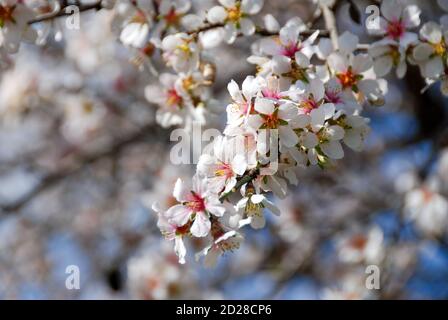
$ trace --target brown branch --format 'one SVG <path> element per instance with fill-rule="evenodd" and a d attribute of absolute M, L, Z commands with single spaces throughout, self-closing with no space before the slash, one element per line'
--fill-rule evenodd
<path fill-rule="evenodd" d="M 66 6 L 61 6 L 60 10 L 53 12 L 49 14 L 42 15 L 36 18 L 29 21 L 28 24 L 30 25 L 32 24 L 41 22 L 51 20 L 55 18 L 66 16 L 70 16 L 74 14 L 74 12 L 66 12 L 66 9 L 72 6 L 76 6 L 77 5 L 64 5 Z M 77 6 L 79 10 L 81 12 L 92 10 L 99 10 L 103 8 L 101 0 L 99 0 L 91 4 L 81 5 Z"/>
<path fill-rule="evenodd" d="M 322 12 L 325 23 L 326 28 L 329 32 L 330 38 L 332 42 L 333 46 L 336 50 L 339 48 L 338 43 L 338 34 L 336 24 L 336 20 L 334 15 L 331 9 L 326 5 L 322 4 L 321 7 Z"/>
<path fill-rule="evenodd" d="M 149 134 L 157 134 L 157 132 L 163 130 L 158 126 L 151 123 L 146 125 L 135 131 L 135 132 L 120 140 L 105 150 L 102 150 L 96 153 L 81 155 L 79 157 L 78 165 L 58 172 L 50 173 L 43 177 L 37 186 L 18 200 L 10 204 L 0 206 L 0 210 L 4 213 L 13 213 L 18 211 L 40 194 L 46 190 L 60 182 L 60 181 L 77 173 L 83 168 L 94 163 L 102 158 L 113 156 L 121 152 L 126 147 L 145 138 Z"/>
<path fill-rule="evenodd" d="M 191 35 L 197 34 L 203 32 L 204 32 L 218 28 L 224 27 L 224 23 L 217 23 L 213 24 L 207 24 L 197 29 L 186 32 Z M 330 36 L 328 30 L 323 30 L 309 29 L 311 30 L 306 30 L 301 32 L 300 35 L 304 37 L 306 37 L 312 35 L 315 31 L 319 31 L 319 36 L 324 37 Z M 265 36 L 274 36 L 278 35 L 278 32 L 272 32 L 260 27 L 257 27 L 255 33 L 256 35 Z"/>

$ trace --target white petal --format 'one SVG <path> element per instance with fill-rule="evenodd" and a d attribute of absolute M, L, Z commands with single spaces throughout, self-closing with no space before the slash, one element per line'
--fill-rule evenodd
<path fill-rule="evenodd" d="M 166 213 L 167 218 L 169 223 L 172 223 L 178 226 L 182 226 L 186 224 L 188 221 L 190 217 L 191 213 L 186 207 L 180 204 L 179 204 L 169 208 Z"/>
<path fill-rule="evenodd" d="M 347 54 L 352 53 L 356 48 L 359 42 L 359 38 L 355 35 L 350 32 L 346 31 L 338 38 L 339 47 L 340 51 Z"/>
<path fill-rule="evenodd" d="M 243 175 L 247 168 L 247 163 L 245 157 L 242 155 L 236 155 L 232 161 L 232 168 L 235 173 L 239 175 Z"/>
<path fill-rule="evenodd" d="M 298 109 L 294 104 L 290 103 L 285 103 L 279 106 L 278 115 L 280 119 L 289 120 L 295 118 L 298 114 Z"/>
<path fill-rule="evenodd" d="M 426 43 L 422 43 L 418 45 L 413 49 L 413 56 L 415 60 L 420 61 L 424 61 L 428 59 L 429 59 L 430 55 L 432 55 L 434 51 L 433 47 L 430 44 Z"/>
<path fill-rule="evenodd" d="M 179 259 L 179 263 L 181 264 L 185 264 L 186 249 L 182 239 L 181 237 L 176 237 L 175 240 L 175 252 Z"/>
<path fill-rule="evenodd" d="M 264 3 L 264 0 L 243 0 L 241 6 L 243 12 L 252 15 L 254 15 L 261 11 L 262 8 Z"/>
<path fill-rule="evenodd" d="M 209 232 L 211 227 L 211 223 L 208 217 L 202 212 L 197 212 L 196 215 L 195 219 L 190 229 L 191 232 L 193 236 L 198 237 L 206 237 Z"/>
<path fill-rule="evenodd" d="M 386 19 L 390 21 L 395 21 L 400 19 L 402 14 L 403 8 L 402 3 L 398 0 L 389 0 L 385 1 L 382 1 L 381 6 L 381 12 Z"/>
<path fill-rule="evenodd" d="M 229 93 L 234 101 L 239 102 L 243 102 L 244 100 L 238 85 L 234 80 L 231 80 L 228 85 L 227 88 Z"/>
<path fill-rule="evenodd" d="M 263 205 L 270 211 L 274 214 L 278 216 L 281 214 L 281 213 L 278 207 L 273 203 L 267 199 L 266 198 L 263 202 Z"/>
<path fill-rule="evenodd" d="M 353 70 L 356 74 L 360 74 L 366 71 L 372 67 L 372 61 L 370 57 L 366 54 L 360 54 L 353 57 L 352 62 Z"/>
<path fill-rule="evenodd" d="M 333 159 L 342 159 L 344 155 L 344 152 L 340 143 L 341 142 L 335 141 L 331 141 L 321 144 L 321 148 L 324 153 L 329 157 Z"/>
<path fill-rule="evenodd" d="M 293 131 L 289 125 L 284 125 L 286 126 L 280 126 L 278 130 L 279 130 L 279 136 L 282 144 L 287 147 L 292 147 L 296 145 L 299 141 L 297 134 Z"/>
<path fill-rule="evenodd" d="M 274 111 L 275 107 L 274 108 L 274 103 L 270 100 L 262 98 L 258 98 L 255 102 L 255 110 L 260 113 L 267 115 L 271 115 Z"/>
<path fill-rule="evenodd" d="M 377 77 L 382 77 L 386 75 L 391 71 L 393 64 L 393 60 L 391 56 L 387 55 L 385 55 L 374 60 L 374 70 Z"/>
<path fill-rule="evenodd" d="M 420 23 L 420 17 L 421 11 L 418 6 L 414 5 L 408 5 L 403 11 L 402 18 L 406 28 L 413 28 L 417 27 Z"/>
<path fill-rule="evenodd" d="M 441 42 L 442 38 L 442 31 L 439 25 L 434 22 L 428 22 L 423 25 L 423 26 L 420 31 L 420 35 L 423 39 L 428 41 L 434 44 L 437 44 Z"/>
<path fill-rule="evenodd" d="M 207 20 L 211 23 L 213 24 L 218 23 L 222 23 L 227 17 L 227 12 L 224 7 L 220 6 L 216 6 L 212 8 L 207 12 Z"/>
<path fill-rule="evenodd" d="M 242 33 L 246 36 L 248 36 L 254 34 L 255 30 L 255 26 L 251 19 L 246 18 L 242 18 L 240 21 L 240 28 Z"/>
<path fill-rule="evenodd" d="M 430 78 L 435 78 L 439 76 L 443 73 L 443 63 L 441 58 L 437 56 L 425 63 L 424 68 L 424 76 Z"/>

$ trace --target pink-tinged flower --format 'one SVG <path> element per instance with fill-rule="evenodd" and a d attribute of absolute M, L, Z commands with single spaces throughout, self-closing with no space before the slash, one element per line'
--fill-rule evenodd
<path fill-rule="evenodd" d="M 147 0 L 137 0 L 134 4 L 128 1 L 119 0 L 115 5 L 115 15 L 112 26 L 114 29 L 118 29 L 120 33 L 120 41 L 125 45 L 137 48 L 144 48 L 149 40 L 150 30 L 153 24 L 154 9 L 151 1 Z"/>
<path fill-rule="evenodd" d="M 420 33 L 421 42 L 413 49 L 413 57 L 420 68 L 422 74 L 425 78 L 432 79 L 438 79 L 445 74 L 446 59 L 448 44 L 448 35 L 437 23 L 429 22 L 422 26 Z"/>
<path fill-rule="evenodd" d="M 177 33 L 175 34 L 166 36 L 162 41 L 161 45 L 163 52 L 163 57 L 168 65 L 172 67 L 176 72 L 186 72 L 191 71 L 195 69 L 199 66 L 199 49 L 194 37 L 185 33 Z"/>
<path fill-rule="evenodd" d="M 347 114 L 352 114 L 362 108 L 351 91 L 347 90 L 343 90 L 343 88 L 339 81 L 335 78 L 331 78 L 328 82 L 325 83 L 325 90 L 324 101 L 327 103 L 331 103 L 335 106 L 336 112 L 340 111 Z"/>
<path fill-rule="evenodd" d="M 18 51 L 22 39 L 33 41 L 36 39 L 37 35 L 36 31 L 27 23 L 35 17 L 35 13 L 20 0 L 0 0 L 0 46 L 4 48 L 9 53 L 14 53 Z"/>
<path fill-rule="evenodd" d="M 409 31 L 410 30 L 417 27 L 420 23 L 420 9 L 415 5 L 404 6 L 401 0 L 386 0 L 381 2 L 381 11 L 382 17 L 379 17 L 379 28 L 372 27 L 368 28 L 370 34 L 382 36 L 395 41 L 401 46 L 405 48 L 417 40 L 417 34 Z"/>
<path fill-rule="evenodd" d="M 299 60 L 303 59 L 302 54 L 309 60 L 314 52 L 313 48 L 313 44 L 319 34 L 318 30 L 304 41 L 300 40 L 300 33 L 307 29 L 305 25 L 300 19 L 292 19 L 282 28 L 280 29 L 279 36 L 266 38 L 261 41 L 261 51 L 266 54 L 272 56 L 276 56 L 278 55 L 287 57 L 293 59 Z"/>
<path fill-rule="evenodd" d="M 233 127 L 240 126 L 251 112 L 253 100 L 252 99 L 256 96 L 259 91 L 258 79 L 252 76 L 248 76 L 243 82 L 241 91 L 237 83 L 233 80 L 229 83 L 227 87 L 230 95 L 231 95 L 233 102 L 227 106 L 227 124 Z"/>
<path fill-rule="evenodd" d="M 241 145 L 238 145 L 239 140 L 236 138 L 230 139 L 226 137 L 218 137 L 214 142 L 212 154 L 203 154 L 199 159 L 197 167 L 197 171 L 199 174 L 207 177 L 210 188 L 219 193 L 222 192 L 228 192 L 234 188 L 237 182 L 237 177 L 243 175 L 247 168 L 247 162 L 244 155 L 245 151 Z"/>
<path fill-rule="evenodd" d="M 440 235 L 447 230 L 448 222 L 448 200 L 437 191 L 429 186 L 423 186 L 423 187 L 412 190 L 407 193 L 405 197 L 405 204 L 404 211 L 407 216 L 416 223 L 417 228 L 426 234 L 431 235 Z"/>
<path fill-rule="evenodd" d="M 207 20 L 211 23 L 223 23 L 224 25 L 222 34 L 225 40 L 229 43 L 233 43 L 236 39 L 239 31 L 246 35 L 252 35 L 255 31 L 255 25 L 247 16 L 258 14 L 261 10 L 265 0 L 218 0 L 222 6 L 216 6 L 210 9 L 207 14 Z"/>
<path fill-rule="evenodd" d="M 220 223 L 218 222 L 214 222 L 211 228 L 211 232 L 213 240 L 211 244 L 199 252 L 195 255 L 195 259 L 198 260 L 202 257 L 204 257 L 204 265 L 210 268 L 215 266 L 217 262 L 218 257 L 228 251 L 232 251 L 239 248 L 241 243 L 244 239 L 241 234 L 234 230 L 229 230 Z"/>
<path fill-rule="evenodd" d="M 377 42 L 373 43 L 369 49 L 369 53 L 373 60 L 373 65 L 375 73 L 378 77 L 382 77 L 386 75 L 391 71 L 393 67 L 396 68 L 396 76 L 401 79 L 405 75 L 407 70 L 406 55 L 406 51 L 403 47 L 398 45 L 395 41 L 388 39 L 384 39 Z"/>
<path fill-rule="evenodd" d="M 183 236 L 188 235 L 190 226 L 189 224 L 180 227 L 174 224 L 169 222 L 160 209 L 157 204 L 153 204 L 152 208 L 158 215 L 158 220 L 157 225 L 162 234 L 166 239 L 170 241 L 174 240 L 175 243 L 174 248 L 175 252 L 179 259 L 179 263 L 184 264 L 185 262 L 186 250 L 185 246 L 183 242 Z"/>
<path fill-rule="evenodd" d="M 266 198 L 263 194 L 249 193 L 238 202 L 235 207 L 236 211 L 240 214 L 240 216 L 246 218 L 239 221 L 239 228 L 249 223 L 253 229 L 260 229 L 265 226 L 266 220 L 263 212 L 266 207 L 269 211 L 278 216 L 280 215 L 280 211 L 277 206 Z"/>
<path fill-rule="evenodd" d="M 297 109 L 293 103 L 284 103 L 279 105 L 267 98 L 257 98 L 255 102 L 254 109 L 256 113 L 248 116 L 248 125 L 256 130 L 263 129 L 272 130 L 278 130 L 278 133 L 280 144 L 286 147 L 291 147 L 297 144 L 298 138 L 296 134 L 291 127 L 289 122 L 297 116 Z M 267 141 L 257 141 L 258 150 L 269 151 L 269 146 L 265 144 L 270 139 L 266 139 Z M 262 154 L 266 154 L 263 151 Z"/>
<path fill-rule="evenodd" d="M 383 231 L 378 227 L 373 227 L 368 230 L 361 230 L 342 236 L 339 240 L 337 245 L 341 261 L 348 263 L 359 263 L 364 262 L 370 264 L 375 264 L 380 263 L 384 256 L 383 239 Z"/>
<path fill-rule="evenodd" d="M 184 121 L 186 110 L 186 102 L 179 89 L 176 85 L 178 78 L 178 76 L 172 74 L 164 73 L 159 77 L 160 81 L 160 85 L 148 85 L 145 90 L 145 95 L 147 100 L 158 105 L 159 107 L 156 114 L 156 119 L 159 124 L 165 127 L 182 124 Z"/>
<path fill-rule="evenodd" d="M 210 217 L 213 215 L 220 218 L 226 210 L 219 200 L 218 195 L 208 188 L 207 180 L 205 178 L 195 175 L 192 179 L 192 186 L 186 186 L 181 179 L 177 180 L 174 188 L 173 195 L 179 203 L 168 209 L 165 214 L 168 220 L 168 222 L 180 227 L 184 226 L 191 222 L 192 222 L 190 229 L 191 234 L 196 237 L 204 237 L 209 233 L 211 225 Z"/>

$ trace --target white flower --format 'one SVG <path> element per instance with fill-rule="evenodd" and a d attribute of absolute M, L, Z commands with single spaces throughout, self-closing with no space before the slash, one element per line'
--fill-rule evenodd
<path fill-rule="evenodd" d="M 185 263 L 186 250 L 185 246 L 183 242 L 183 236 L 187 234 L 189 228 L 179 227 L 174 224 L 168 222 L 167 218 L 164 215 L 156 203 L 151 207 L 158 215 L 158 221 L 157 225 L 163 235 L 166 239 L 172 241 L 173 239 L 175 243 L 174 248 L 175 252 L 178 257 L 180 265 Z"/>
<path fill-rule="evenodd" d="M 237 138 L 230 139 L 226 137 L 220 136 L 214 141 L 212 154 L 203 154 L 199 159 L 197 170 L 199 174 L 207 177 L 209 185 L 212 189 L 219 193 L 222 192 L 226 193 L 233 189 L 236 185 L 238 176 L 242 176 L 245 172 L 247 167 L 247 163 L 244 154 L 244 150 L 238 150 L 242 147 L 236 144 Z"/>
<path fill-rule="evenodd" d="M 417 27 L 420 23 L 420 9 L 415 5 L 404 6 L 401 0 L 384 0 L 381 4 L 381 9 L 382 17 L 379 17 L 379 28 L 367 28 L 370 34 L 384 36 L 388 39 L 395 41 L 397 44 L 405 49 L 417 40 L 417 36 L 415 33 L 409 32 L 409 30 Z"/>
<path fill-rule="evenodd" d="M 319 163 L 319 151 L 317 147 L 326 155 L 333 159 L 341 159 L 344 154 L 342 147 L 339 141 L 344 137 L 344 131 L 339 125 L 328 125 L 327 121 L 335 116 L 335 104 L 325 102 L 325 92 L 324 85 L 320 79 L 314 79 L 308 84 L 301 82 L 297 82 L 294 90 L 291 90 L 291 98 L 298 103 L 300 116 L 299 121 L 292 121 L 293 129 L 302 129 L 299 135 L 300 148 L 289 148 L 288 151 L 291 155 L 299 164 L 306 165 L 308 160 L 313 165 Z"/>
<path fill-rule="evenodd" d="M 223 215 L 226 210 L 219 200 L 217 194 L 208 189 L 207 180 L 196 175 L 192 178 L 192 186 L 186 186 L 181 179 L 178 179 L 174 188 L 173 195 L 179 203 L 168 209 L 164 215 L 168 218 L 168 222 L 180 227 L 191 223 L 191 227 L 189 229 L 192 235 L 196 237 L 205 237 L 209 232 L 211 227 L 210 214 L 219 217 Z"/>
<path fill-rule="evenodd" d="M 448 200 L 436 191 L 432 190 L 427 186 L 412 190 L 405 195 L 405 212 L 410 219 L 416 222 L 417 227 L 425 233 L 431 235 L 441 235 L 442 233 L 447 231 L 448 221 Z"/>
<path fill-rule="evenodd" d="M 160 3 L 158 8 L 159 12 L 159 26 L 155 28 L 165 29 L 172 27 L 178 29 L 182 21 L 182 19 L 185 15 L 191 8 L 191 4 L 190 0 L 162 0 Z"/>
<path fill-rule="evenodd" d="M 266 38 L 261 41 L 261 51 L 266 54 L 272 56 L 278 55 L 287 57 L 292 59 L 293 58 L 297 61 L 305 59 L 310 59 L 314 51 L 312 46 L 319 33 L 318 31 L 315 32 L 303 42 L 300 39 L 300 32 L 306 30 L 306 27 L 302 21 L 292 20 L 287 23 L 280 31 L 278 37 L 272 37 Z"/>
<path fill-rule="evenodd" d="M 187 72 L 196 69 L 199 65 L 199 49 L 193 37 L 185 33 L 178 33 L 173 35 L 169 35 L 164 38 L 162 42 L 163 57 L 169 66 L 173 67 L 176 72 Z"/>
<path fill-rule="evenodd" d="M 356 232 L 342 237 L 338 242 L 339 257 L 343 262 L 354 263 L 359 263 L 363 262 L 373 264 L 379 263 L 384 256 L 383 241 L 383 233 L 379 227 L 374 227 L 369 230 Z"/>
<path fill-rule="evenodd" d="M 194 256 L 198 261 L 204 255 L 204 265 L 207 267 L 213 267 L 216 265 L 217 259 L 220 255 L 227 251 L 232 251 L 239 248 L 241 243 L 244 239 L 239 233 L 234 230 L 232 230 L 225 233 L 220 232 L 215 235 L 212 244 L 208 246 Z"/>
<path fill-rule="evenodd" d="M 267 98 L 257 98 L 254 105 L 255 114 L 248 115 L 248 125 L 256 130 L 263 129 L 267 129 L 267 133 L 270 137 L 271 129 L 278 130 L 279 141 L 280 145 L 287 147 L 292 147 L 298 143 L 298 138 L 288 122 L 297 116 L 297 108 L 291 103 L 284 103 L 279 105 Z M 257 141 L 257 146 L 260 153 L 265 155 L 269 148 L 269 139 L 264 139 L 267 141 Z"/>
<path fill-rule="evenodd" d="M 396 69 L 396 74 L 399 79 L 403 78 L 407 70 L 406 57 L 406 51 L 403 47 L 398 45 L 395 41 L 388 39 L 383 39 L 383 40 L 373 43 L 369 49 L 369 53 L 373 60 L 373 65 L 375 73 L 378 77 L 382 77 L 388 74 L 394 66 Z"/>
<path fill-rule="evenodd" d="M 370 132 L 370 128 L 368 125 L 367 119 L 357 115 L 349 115 L 343 119 L 344 127 L 345 132 L 343 140 L 346 145 L 350 148 L 356 151 L 361 151 L 364 146 L 364 141 L 366 137 Z"/>
<path fill-rule="evenodd" d="M 344 90 L 341 84 L 337 78 L 332 78 L 327 82 L 325 84 L 325 92 L 324 101 L 327 103 L 333 103 L 337 112 L 341 111 L 346 114 L 352 114 L 360 111 L 361 107 L 356 98 L 351 90 Z"/>
<path fill-rule="evenodd" d="M 341 47 L 339 52 L 334 52 L 328 57 L 327 62 L 333 74 L 338 80 L 342 86 L 343 90 L 350 90 L 358 94 L 360 100 L 364 100 L 365 97 L 372 103 L 380 103 L 384 98 L 384 94 L 382 91 L 378 80 L 374 79 L 374 75 L 368 73 L 372 70 L 373 63 L 371 58 L 366 54 L 361 54 L 355 55 L 351 52 L 355 49 L 359 39 L 355 36 L 348 38 L 347 32 L 340 36 L 339 41 Z"/>
<path fill-rule="evenodd" d="M 36 31 L 29 26 L 27 23 L 35 17 L 34 12 L 19 0 L 0 0 L 0 46 L 4 48 L 9 53 L 14 53 L 18 51 L 22 39 L 33 41 L 36 39 L 37 35 Z"/>
<path fill-rule="evenodd" d="M 262 194 L 258 194 L 249 192 L 249 194 L 241 199 L 235 206 L 236 211 L 240 214 L 241 217 L 247 217 L 239 221 L 239 228 L 249 223 L 253 229 L 262 229 L 265 225 L 265 218 L 263 212 L 264 208 L 266 208 L 277 216 L 280 215 L 280 210 L 270 201 Z"/>
<path fill-rule="evenodd" d="M 261 10 L 265 0 L 218 0 L 222 6 L 216 6 L 210 9 L 207 14 L 207 19 L 211 24 L 224 23 L 223 34 L 225 40 L 229 43 L 233 43 L 238 35 L 239 30 L 245 35 L 252 35 L 255 31 L 255 24 L 248 18 L 248 16 L 257 14 Z"/>
<path fill-rule="evenodd" d="M 237 83 L 233 80 L 228 84 L 227 88 L 232 98 L 233 102 L 227 106 L 227 124 L 230 126 L 238 126 L 242 124 L 247 117 L 251 111 L 252 107 L 252 98 L 255 97 L 259 90 L 258 80 L 252 76 L 248 76 L 243 82 L 241 90 L 239 88 Z"/>
<path fill-rule="evenodd" d="M 135 5 L 128 1 L 120 0 L 115 4 L 115 15 L 112 28 L 120 30 L 120 41 L 125 45 L 137 48 L 144 48 L 149 40 L 150 30 L 153 24 L 154 9 L 152 5 L 152 1 L 146 0 L 137 0 Z"/>
<path fill-rule="evenodd" d="M 433 22 L 428 22 L 421 27 L 420 34 L 422 42 L 415 47 L 413 51 L 413 57 L 420 67 L 421 72 L 424 77 L 432 79 L 437 79 L 444 74 L 444 67 L 446 63 L 445 58 L 447 51 L 447 38 L 439 25 Z"/>
<path fill-rule="evenodd" d="M 159 79 L 161 85 L 148 85 L 145 90 L 145 94 L 146 98 L 149 102 L 156 103 L 159 107 L 156 114 L 156 120 L 161 126 L 166 127 L 177 125 L 184 123 L 184 119 L 186 114 L 187 104 L 184 97 L 181 93 L 177 84 L 178 77 L 176 75 L 164 73 L 160 75 Z"/>

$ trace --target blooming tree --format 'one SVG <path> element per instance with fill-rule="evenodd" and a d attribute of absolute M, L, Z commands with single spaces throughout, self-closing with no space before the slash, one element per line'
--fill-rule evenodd
<path fill-rule="evenodd" d="M 194 248 L 196 261 L 203 259 L 205 266 L 214 266 L 221 255 L 238 250 L 264 251 L 249 240 L 246 248 L 244 230 L 267 228 L 274 231 L 287 252 L 278 259 L 286 271 L 278 283 L 287 281 L 289 272 L 295 272 L 285 257 L 291 256 L 292 264 L 299 265 L 299 271 L 320 272 L 319 278 L 332 278 L 334 273 L 308 267 L 317 260 L 314 249 L 332 235 L 311 231 L 319 224 L 340 232 L 333 238 L 337 253 L 335 259 L 346 268 L 339 286 L 324 289 L 322 295 L 327 298 L 370 298 L 376 294 L 363 291 L 362 264 L 394 266 L 388 277 L 404 282 L 401 270 L 413 265 L 416 247 L 398 242 L 387 248 L 384 230 L 358 216 L 349 220 L 351 214 L 371 205 L 372 211 L 399 206 L 400 223 L 408 220 L 426 237 L 446 242 L 448 215 L 446 150 L 442 152 L 444 132 L 437 134 L 434 155 L 417 171 L 400 175 L 393 187 L 375 175 L 375 161 L 369 150 L 382 147 L 374 146 L 363 152 L 370 133 L 382 129 L 369 126 L 383 105 L 393 104 L 398 85 L 412 74 L 421 84 L 412 88 L 422 105 L 434 84 L 440 84 L 442 95 L 448 95 L 448 26 L 445 15 L 438 21 L 422 21 L 421 7 L 403 0 L 375 1 L 379 14 L 364 18 L 365 10 L 345 1 L 313 0 L 309 20 L 299 15 L 274 17 L 275 1 L 244 0 L 191 1 L 187 0 L 102 0 L 94 1 L 0 0 L 0 65 L 2 69 L 0 116 L 5 123 L 26 124 L 31 136 L 36 132 L 42 137 L 51 135 L 35 122 L 26 123 L 27 114 L 48 113 L 46 120 L 60 127 L 59 150 L 38 157 L 37 165 L 48 169 L 46 174 L 32 180 L 23 195 L 1 207 L 5 213 L 22 211 L 42 192 L 69 177 L 76 177 L 79 170 L 111 157 L 106 168 L 127 168 L 110 179 L 123 182 L 123 195 L 138 193 L 145 206 L 155 212 L 158 222 L 150 221 L 170 243 L 160 246 L 163 255 L 143 254 L 128 260 L 129 288 L 139 297 L 152 298 L 214 296 L 214 290 L 201 293 L 189 273 L 183 274 L 176 263 L 187 264 L 190 248 Z M 168 152 L 157 144 L 158 139 L 168 139 L 170 130 L 181 129 L 192 138 L 197 124 L 205 128 L 221 127 L 220 133 L 200 153 L 193 174 L 169 164 Z M 52 65 L 42 54 L 40 67 L 31 63 L 26 50 L 47 50 L 52 57 L 64 56 L 71 64 Z M 78 218 L 80 233 L 92 238 L 97 214 L 89 212 Z M 340 26 L 340 15 L 348 17 L 348 7 L 358 10 L 361 29 Z M 133 183 L 149 171 L 159 175 L 155 190 L 144 192 L 146 182 Z M 244 61 L 220 61 L 226 51 L 236 47 L 244 50 Z M 319 192 L 319 174 L 329 180 L 329 200 Z M 127 238 L 129 226 L 123 229 L 123 246 L 143 238 L 142 234 Z M 83 23 L 84 17 L 92 19 L 88 31 L 76 31 L 76 23 Z M 309 225 L 302 221 L 302 211 L 316 211 Z M 338 195 L 337 187 L 346 187 L 354 201 Z M 139 143 L 128 158 L 123 150 L 134 143 Z M 366 180 L 381 187 L 373 191 L 365 186 Z M 448 11 L 448 2 L 439 0 L 437 6 Z M 403 259 L 393 260 L 395 252 L 403 252 Z M 386 292 L 393 297 L 398 288 L 392 287 Z M 366 164 L 366 172 L 358 171 L 361 164 Z M 93 191 L 90 202 L 100 196 Z M 31 139 L 26 149 L 34 151 Z M 100 88 L 94 93 L 85 87 Z M 44 67 L 58 72 L 42 72 Z M 224 99 L 220 87 L 227 88 Z M 390 200 L 393 193 L 401 201 Z M 161 269 L 162 259 L 169 267 Z M 151 153 L 150 164 L 144 160 Z M 345 202 L 344 210 L 336 205 Z M 351 16 L 347 24 L 357 20 Z M 330 217 L 324 211 L 336 213 Z"/>

